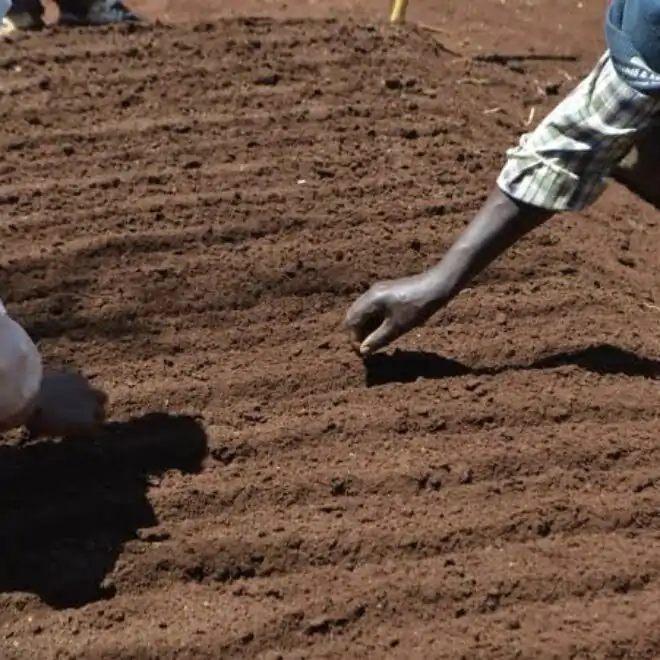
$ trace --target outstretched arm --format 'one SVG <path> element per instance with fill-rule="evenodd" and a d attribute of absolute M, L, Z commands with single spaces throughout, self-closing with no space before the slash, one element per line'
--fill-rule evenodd
<path fill-rule="evenodd" d="M 438 264 L 422 274 L 399 280 L 377 284 L 353 304 L 347 313 L 346 324 L 351 331 L 353 345 L 362 355 L 367 355 L 387 345 L 412 328 L 424 322 L 443 307 L 496 259 L 517 241 L 552 217 L 553 212 L 515 201 L 496 187 L 478 214 Z"/>
<path fill-rule="evenodd" d="M 460 292 L 473 278 L 524 236 L 561 211 L 582 211 L 597 199 L 611 175 L 639 194 L 656 187 L 655 171 L 645 183 L 643 173 L 650 168 L 639 164 L 643 161 L 657 164 L 660 142 L 648 134 L 660 115 L 660 97 L 643 94 L 621 79 L 608 52 L 603 55 L 588 77 L 547 116 L 534 131 L 522 137 L 517 146 L 509 151 L 507 161 L 488 200 L 468 227 L 436 266 L 421 274 L 397 280 L 376 283 L 351 306 L 344 321 L 352 336 L 352 342 L 362 355 L 368 355 L 390 343 L 414 327 L 422 324 Z M 638 159 L 631 165 L 626 157 L 634 145 L 645 145 L 653 157 Z"/>

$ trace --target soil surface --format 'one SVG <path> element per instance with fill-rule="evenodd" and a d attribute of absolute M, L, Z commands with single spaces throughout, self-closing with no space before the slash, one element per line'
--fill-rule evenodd
<path fill-rule="evenodd" d="M 0 290 L 7 307 L 34 335 L 50 364 L 81 367 L 110 393 L 112 421 L 96 438 L 22 444 L 12 436 L 0 449 L 0 656 L 3 660 L 427 658 L 653 658 L 660 653 L 660 460 L 657 377 L 660 373 L 658 213 L 613 186 L 588 213 L 561 217 L 523 242 L 425 327 L 363 365 L 351 352 L 339 325 L 349 304 L 375 280 L 418 272 L 438 259 L 477 210 L 495 180 L 506 150 L 587 72 L 602 47 L 602 4 L 561 1 L 412 3 L 410 19 L 435 28 L 386 26 L 387 6 L 367 0 L 354 15 L 349 0 L 330 10 L 324 2 L 156 3 L 137 5 L 162 26 L 87 30 L 50 27 L 0 52 L 2 133 Z M 471 56 L 492 49 L 554 56 L 541 61 L 480 62 Z"/>

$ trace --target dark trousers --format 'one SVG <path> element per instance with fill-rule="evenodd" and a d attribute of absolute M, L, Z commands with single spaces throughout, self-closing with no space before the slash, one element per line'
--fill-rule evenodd
<path fill-rule="evenodd" d="M 35 15 L 43 15 L 44 11 L 44 6 L 42 0 L 12 0 L 12 6 L 7 15 L 22 13 L 29 13 Z M 90 4 L 89 0 L 48 0 L 55 3 L 61 11 L 84 14 L 88 9 Z"/>

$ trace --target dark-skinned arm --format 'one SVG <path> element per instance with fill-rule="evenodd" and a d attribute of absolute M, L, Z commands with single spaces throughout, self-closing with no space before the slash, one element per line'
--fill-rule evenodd
<path fill-rule="evenodd" d="M 439 263 L 421 274 L 397 280 L 376 283 L 352 305 L 346 316 L 345 324 L 352 337 L 352 343 L 362 356 L 366 356 L 386 346 L 402 335 L 425 322 L 459 293 L 479 274 L 516 242 L 551 218 L 554 212 L 520 203 L 496 188 L 476 216 Z"/>

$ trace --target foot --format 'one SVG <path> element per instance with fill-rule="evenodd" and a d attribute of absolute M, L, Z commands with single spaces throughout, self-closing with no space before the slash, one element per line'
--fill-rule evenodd
<path fill-rule="evenodd" d="M 34 14 L 26 12 L 18 13 L 9 12 L 2 20 L 0 27 L 0 40 L 11 40 L 19 36 L 23 32 L 41 29 L 45 26 L 42 16 L 38 14 Z"/>
<path fill-rule="evenodd" d="M 64 11 L 60 13 L 59 24 L 64 25 L 105 25 L 117 23 L 133 22 L 143 22 L 141 17 L 129 9 L 121 1 L 105 0 L 94 0 L 87 11 L 81 13 L 77 13 Z"/>

